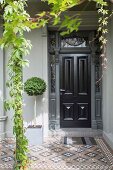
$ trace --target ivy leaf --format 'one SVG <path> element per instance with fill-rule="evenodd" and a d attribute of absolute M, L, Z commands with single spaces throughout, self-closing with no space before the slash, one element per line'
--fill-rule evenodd
<path fill-rule="evenodd" d="M 46 12 L 44 11 L 36 15 L 41 17 L 45 16 Z"/>
<path fill-rule="evenodd" d="M 5 7 L 5 15 L 9 14 L 7 13 L 12 14 L 13 10 L 11 6 L 9 5 Z"/>
<path fill-rule="evenodd" d="M 56 17 L 54 20 L 53 25 L 58 25 L 56 24 L 60 23 L 60 17 Z"/>

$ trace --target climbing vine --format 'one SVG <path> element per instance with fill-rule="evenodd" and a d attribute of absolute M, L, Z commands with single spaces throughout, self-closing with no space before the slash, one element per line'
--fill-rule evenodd
<path fill-rule="evenodd" d="M 99 40 L 100 44 L 101 55 L 100 56 L 102 63 L 101 61 L 102 65 L 102 69 L 103 71 L 101 76 L 97 82 L 95 83 L 99 83 L 102 79 L 104 75 L 104 70 L 106 70 L 107 66 L 107 57 L 106 53 L 107 47 L 107 35 L 109 30 L 108 29 L 108 24 L 109 20 L 113 14 L 113 11 L 110 12 L 108 9 L 108 3 L 103 1 L 103 2 L 98 10 L 99 17 L 98 22 L 99 23 L 97 32 L 97 36 Z"/>
<path fill-rule="evenodd" d="M 23 118 L 22 114 L 23 114 L 22 108 L 23 104 L 23 93 L 22 72 L 22 68 L 28 65 L 28 61 L 24 59 L 24 56 L 28 55 L 31 48 L 31 42 L 24 37 L 24 32 L 28 32 L 32 30 L 31 29 L 43 27 L 48 23 L 50 23 L 55 26 L 59 24 L 59 29 L 65 28 L 65 31 L 62 32 L 62 35 L 71 33 L 75 30 L 78 31 L 79 26 L 81 23 L 80 17 L 76 14 L 72 16 L 68 16 L 68 9 L 74 6 L 79 4 L 86 0 L 46 0 L 51 7 L 51 11 L 44 11 L 31 18 L 27 12 L 26 12 L 25 8 L 27 4 L 27 0 L 1 0 L 1 6 L 3 10 L 4 30 L 2 39 L 0 40 L 1 48 L 7 48 L 10 54 L 8 64 L 8 70 L 9 80 L 7 81 L 7 85 L 9 88 L 10 99 L 5 102 L 5 109 L 7 110 L 11 109 L 15 112 L 13 117 L 14 123 L 13 130 L 16 140 L 16 146 L 14 154 L 15 158 L 14 170 L 23 170 L 27 169 L 29 160 L 27 155 L 28 151 L 28 141 L 24 135 Z M 107 8 L 107 2 L 104 2 L 104 0 L 92 0 L 96 3 L 100 5 L 98 12 L 100 14 L 99 19 L 99 26 L 98 30 L 99 40 L 101 44 L 101 48 L 102 52 L 101 56 L 103 59 L 103 66 L 105 67 L 107 59 L 106 58 L 106 42 L 107 44 L 106 34 L 109 32 L 107 27 L 109 18 L 113 13 L 112 11 L 109 15 L 109 10 L 105 8 Z M 63 21 L 62 19 L 63 16 Z"/>
<path fill-rule="evenodd" d="M 1 40 L 1 47 L 3 48 L 7 48 L 9 51 L 10 55 L 8 63 L 8 68 L 9 80 L 7 81 L 7 85 L 9 88 L 10 99 L 5 102 L 5 108 L 6 110 L 13 109 L 14 111 L 13 119 L 14 121 L 13 132 L 16 138 L 16 147 L 14 153 L 15 157 L 15 161 L 14 168 L 16 170 L 25 169 L 28 163 L 28 159 L 27 155 L 28 149 L 28 141 L 25 136 L 24 134 L 23 121 L 22 112 L 23 98 L 22 100 L 23 94 L 22 71 L 23 67 L 28 64 L 28 61 L 24 59 L 24 55 L 25 57 L 29 53 L 29 49 L 31 49 L 31 45 L 30 41 L 25 39 L 24 35 L 24 31 L 30 31 L 30 25 L 29 18 L 30 18 L 29 14 L 25 11 L 26 1 L 20 0 L 16 1 L 10 0 L 6 0 L 2 1 L 2 7 L 4 10 L 3 18 L 4 22 L 4 28 L 3 37 Z"/>

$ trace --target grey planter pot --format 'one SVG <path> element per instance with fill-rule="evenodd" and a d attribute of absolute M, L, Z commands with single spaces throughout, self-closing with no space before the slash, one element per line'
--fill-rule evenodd
<path fill-rule="evenodd" d="M 42 126 L 38 126 L 40 127 L 28 127 L 26 131 L 25 135 L 27 138 L 30 146 L 31 145 L 41 145 L 43 142 L 43 133 Z"/>

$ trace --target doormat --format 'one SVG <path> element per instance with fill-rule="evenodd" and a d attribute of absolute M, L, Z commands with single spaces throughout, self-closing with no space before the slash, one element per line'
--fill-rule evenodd
<path fill-rule="evenodd" d="M 67 145 L 71 144 L 84 145 L 97 145 L 96 140 L 92 137 L 64 137 L 64 144 L 68 144 Z"/>

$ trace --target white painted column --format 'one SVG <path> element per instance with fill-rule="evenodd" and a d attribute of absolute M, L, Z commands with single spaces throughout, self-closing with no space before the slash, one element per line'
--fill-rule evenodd
<path fill-rule="evenodd" d="M 42 77 L 45 81 L 47 85 L 47 87 L 46 91 L 43 95 L 43 101 L 42 99 L 43 104 L 42 117 L 43 133 L 44 137 L 47 137 L 48 136 L 49 124 L 49 101 L 48 88 L 49 90 L 48 83 L 48 52 L 47 37 L 47 27 L 43 27 L 45 28 L 42 28 L 42 57 L 41 55 L 42 59 Z"/>
<path fill-rule="evenodd" d="M 102 104 L 103 108 L 103 135 L 106 141 L 113 149 L 113 30 L 112 32 L 113 28 L 113 17 L 112 17 L 109 23 L 109 31 L 107 39 L 108 39 L 107 48 L 107 68 L 104 72 L 103 83 L 103 106 Z M 113 10 L 113 5 L 112 8 Z"/>
<path fill-rule="evenodd" d="M 5 55 L 4 57 L 4 52 L 1 48 L 0 51 L 0 139 L 2 136 L 2 139 L 5 135 L 5 115 L 3 103 L 4 97 L 5 93 L 4 95 L 5 91 L 4 92 L 5 88 L 4 90 L 5 86 L 4 88 L 5 85 L 4 84 L 5 78 L 4 69 L 4 65 L 5 57 L 4 59 Z M 3 30 L 1 28 L 0 31 L 0 37 L 2 37 Z"/>

